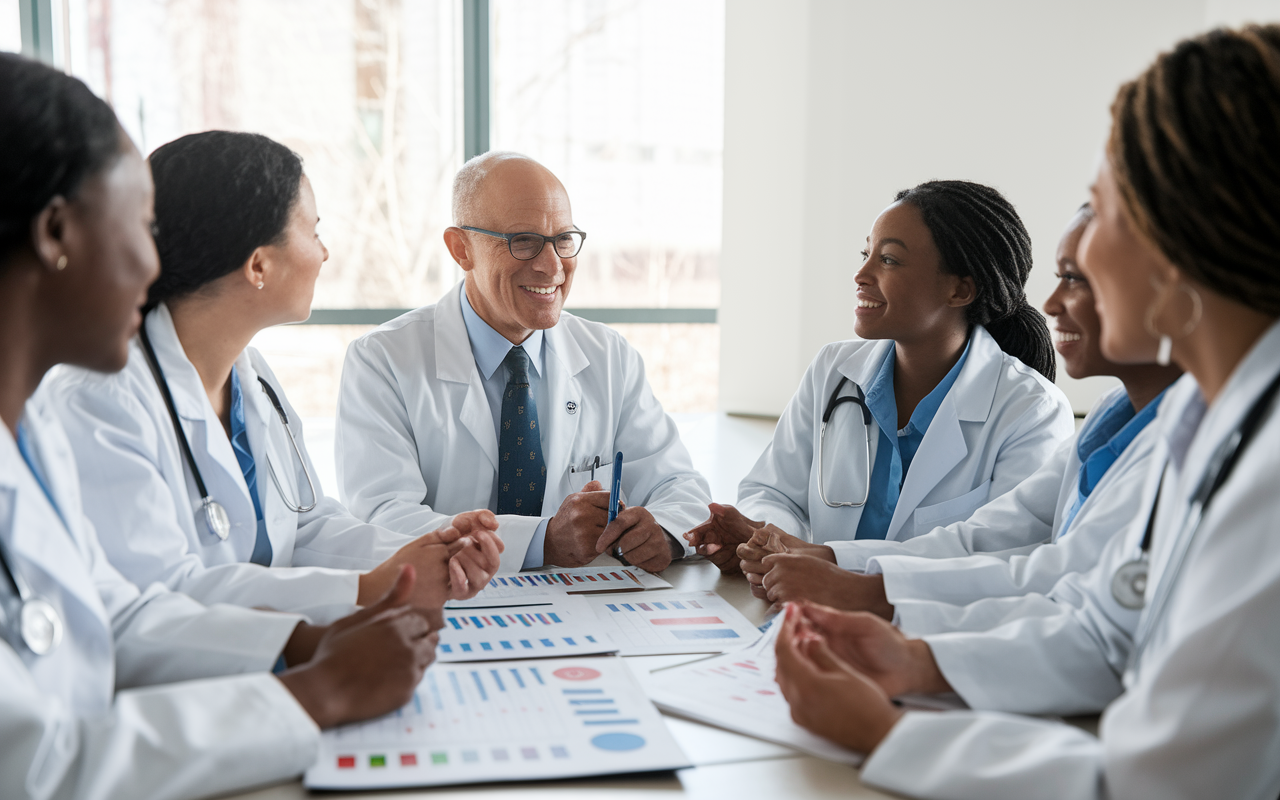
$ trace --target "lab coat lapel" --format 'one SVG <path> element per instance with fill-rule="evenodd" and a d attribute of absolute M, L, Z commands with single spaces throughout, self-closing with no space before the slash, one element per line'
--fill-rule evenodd
<path fill-rule="evenodd" d="M 459 421 L 473 438 L 495 472 L 498 468 L 498 443 L 493 424 L 493 418 L 471 347 L 462 315 L 460 295 L 461 283 L 438 305 L 435 321 L 435 360 L 437 380 L 466 385 L 466 393 L 458 415 Z"/>
<path fill-rule="evenodd" d="M 166 306 L 162 303 L 147 318 L 148 332 L 191 446 L 194 458 L 211 495 L 225 507 L 232 520 L 255 520 L 255 514 L 240 467 L 230 443 L 210 405 L 198 372 L 186 356 Z M 242 383 L 242 387 L 248 395 L 248 387 Z"/>
<path fill-rule="evenodd" d="M 969 354 L 955 382 L 940 406 L 923 438 L 904 482 L 886 537 L 894 540 L 903 526 L 926 497 L 968 453 L 960 422 L 964 421 L 985 422 L 990 413 L 1004 357 L 997 344 L 981 326 L 975 326 L 972 333 Z"/>
<path fill-rule="evenodd" d="M 9 431 L 0 426 L 0 509 L 0 526 L 10 522 L 12 528 L 8 542 L 12 563 L 30 562 L 56 581 L 101 623 L 109 642 L 110 626 L 91 576 L 86 568 L 86 554 L 81 546 L 83 515 L 78 492 L 70 484 L 75 482 L 75 466 L 64 443 L 49 441 L 42 433 L 49 430 L 46 415 L 29 402 L 26 407 L 28 431 L 35 454 L 51 493 L 58 504 L 57 512 L 43 497 L 43 492 L 27 467 Z M 43 586 L 33 585 L 35 592 L 42 593 Z M 28 581 L 36 585 L 35 576 L 28 575 Z"/>
<path fill-rule="evenodd" d="M 606 409 L 587 409 L 576 375 L 591 363 L 581 348 L 561 323 L 544 332 L 544 355 L 547 407 L 538 410 L 542 434 L 541 440 L 547 473 L 546 490 L 548 496 L 563 494 L 557 486 L 562 476 L 566 474 L 581 415 L 588 413 L 604 414 Z M 577 412 L 572 414 L 567 411 L 569 402 L 574 402 Z M 544 503 L 544 512 L 555 513 Z M 606 397 L 608 393 L 600 392 L 600 399 Z"/>

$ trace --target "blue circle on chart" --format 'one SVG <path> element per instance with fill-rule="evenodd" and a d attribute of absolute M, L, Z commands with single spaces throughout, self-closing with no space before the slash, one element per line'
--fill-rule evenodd
<path fill-rule="evenodd" d="M 610 751 L 629 751 L 639 749 L 647 743 L 644 738 L 636 734 L 615 732 L 597 735 L 591 739 L 591 744 L 600 749 Z"/>

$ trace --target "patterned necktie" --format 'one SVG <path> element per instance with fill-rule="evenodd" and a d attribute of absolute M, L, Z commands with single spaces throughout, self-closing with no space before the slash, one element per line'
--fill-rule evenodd
<path fill-rule="evenodd" d="M 546 474 L 541 445 L 536 401 L 529 383 L 529 358 L 522 346 L 515 346 L 509 351 L 504 361 L 508 371 L 508 379 L 503 396 L 499 450 L 500 459 L 497 513 L 530 516 L 541 516 Z"/>

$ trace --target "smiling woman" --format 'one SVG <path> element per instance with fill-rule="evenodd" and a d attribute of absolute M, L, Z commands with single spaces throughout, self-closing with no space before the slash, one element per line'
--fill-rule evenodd
<path fill-rule="evenodd" d="M 694 532 L 691 541 L 727 571 L 739 568 L 735 546 L 748 540 L 758 526 L 771 522 L 797 549 L 848 569 L 859 568 L 876 549 L 870 540 L 902 540 L 966 517 L 977 507 L 1017 486 L 1074 428 L 1066 398 L 1051 384 L 1054 362 L 1047 326 L 1022 293 L 1031 267 L 1030 240 L 1013 206 L 992 188 L 962 181 L 933 181 L 902 192 L 875 221 L 857 274 L 856 331 L 864 340 L 828 344 L 814 360 L 779 423 L 774 439 L 739 489 L 741 511 L 724 510 Z"/>

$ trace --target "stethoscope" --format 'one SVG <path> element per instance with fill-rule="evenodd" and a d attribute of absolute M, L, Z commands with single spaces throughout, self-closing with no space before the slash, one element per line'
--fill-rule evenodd
<path fill-rule="evenodd" d="M 201 499 L 202 514 L 207 527 L 223 542 L 229 537 L 231 526 L 229 517 L 224 507 L 211 496 L 204 482 L 182 425 L 170 390 L 146 330 L 145 321 L 139 330 L 143 348 L 168 410 L 185 460 L 192 474 Z M 292 432 L 287 415 L 276 393 L 266 380 L 258 376 L 259 383 L 279 415 L 294 453 L 302 467 L 312 498 L 310 505 L 302 506 L 300 497 L 297 503 L 290 501 L 275 471 L 269 455 L 267 459 L 268 471 L 287 508 L 292 512 L 305 513 L 314 509 L 319 502 L 310 471 Z"/>
<path fill-rule="evenodd" d="M 11 568 L 4 545 L 0 542 L 0 566 L 14 591 L 14 596 L 6 600 L 0 607 L 4 617 L 8 633 L 6 637 L 17 648 L 19 641 L 37 656 L 43 656 L 55 649 L 62 640 L 64 627 L 61 616 L 51 603 L 33 592 L 20 573 Z M 16 619 L 17 623 L 16 630 L 12 623 Z"/>
<path fill-rule="evenodd" d="M 842 375 L 831 395 L 822 414 L 818 455 L 818 485 L 820 498 L 825 505 L 834 508 L 863 506 L 868 500 L 871 467 L 870 454 L 872 415 L 866 403 L 864 393 L 857 383 Z M 859 501 L 839 501 L 833 502 L 827 498 L 825 491 L 824 462 L 825 438 L 829 421 L 837 408 L 848 401 L 854 403 L 862 409 L 866 442 L 865 454 L 864 489 L 863 498 Z M 846 382 L 852 385 L 854 394 L 841 396 L 841 392 Z"/>
<path fill-rule="evenodd" d="M 1135 638 L 1136 643 L 1129 663 L 1136 663 L 1149 638 L 1149 634 L 1167 602 L 1203 520 L 1207 506 L 1227 480 L 1238 461 L 1264 422 L 1268 411 L 1280 388 L 1280 375 L 1277 375 L 1249 409 L 1239 426 L 1214 452 L 1192 498 L 1189 520 L 1194 520 L 1186 547 L 1181 548 L 1157 587 L 1157 592 Z M 1160 491 L 1157 490 L 1156 500 L 1150 513 L 1137 557 L 1121 565 L 1113 576 L 1112 593 L 1117 603 L 1130 610 L 1140 610 L 1146 605 L 1145 598 L 1148 581 L 1149 555 Z"/>

